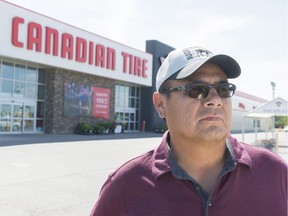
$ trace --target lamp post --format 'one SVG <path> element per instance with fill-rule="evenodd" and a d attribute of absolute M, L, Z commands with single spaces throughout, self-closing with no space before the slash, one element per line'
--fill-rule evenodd
<path fill-rule="evenodd" d="M 274 140 L 274 136 L 275 124 L 275 117 L 273 114 L 272 119 L 272 137 Z M 272 91 L 273 101 L 275 96 L 275 91 L 276 83 L 273 81 L 271 81 Z"/>
<path fill-rule="evenodd" d="M 275 91 L 276 83 L 275 82 L 271 81 L 272 90 L 273 94 L 273 100 L 275 95 Z"/>

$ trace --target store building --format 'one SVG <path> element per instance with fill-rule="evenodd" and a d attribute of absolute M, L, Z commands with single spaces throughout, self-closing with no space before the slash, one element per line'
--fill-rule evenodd
<path fill-rule="evenodd" d="M 106 120 L 112 121 L 116 119 L 120 121 L 126 120 L 126 130 L 131 131 L 139 130 L 140 114 L 140 99 L 142 86 L 151 86 L 152 76 L 152 55 L 135 49 L 50 18 L 0 0 L 0 17 L 1 21 L 0 50 L 0 109 L 1 113 L 0 120 L 0 133 L 19 133 L 34 132 L 57 133 L 68 133 L 73 132 L 77 123 L 82 122 L 92 123 Z"/>
<path fill-rule="evenodd" d="M 76 126 L 80 123 L 94 124 L 105 121 L 124 123 L 125 131 L 139 131 L 145 126 L 146 131 L 152 131 L 164 122 L 158 116 L 152 102 L 152 95 L 155 89 L 155 79 L 157 71 L 161 64 L 161 59 L 166 57 L 169 52 L 175 48 L 154 40 L 146 41 L 146 52 L 141 51 L 105 38 L 9 3 L 0 0 L 0 18 L 1 22 L 0 47 L 0 134 L 27 133 L 74 133 Z M 245 106 L 244 110 L 238 107 L 237 101 L 244 101 L 244 106 L 247 101 L 247 95 L 241 94 L 232 105 L 237 107 L 238 113 L 249 112 L 248 108 L 261 105 L 265 100 L 254 97 L 248 97 L 249 106 Z M 238 129 L 237 119 L 235 125 Z"/>

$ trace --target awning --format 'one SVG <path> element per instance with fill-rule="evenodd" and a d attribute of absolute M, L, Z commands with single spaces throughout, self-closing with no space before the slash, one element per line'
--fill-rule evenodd
<path fill-rule="evenodd" d="M 268 119 L 273 117 L 274 116 L 288 116 L 288 102 L 280 97 L 278 97 L 270 101 L 255 109 L 247 113 L 242 116 L 243 121 L 242 122 L 242 141 L 244 142 L 245 127 L 244 124 L 244 118 L 264 119 Z M 255 140 L 257 140 L 257 125 L 255 128 Z M 274 137 L 274 117 L 272 122 L 273 128 L 273 139 Z"/>
<path fill-rule="evenodd" d="M 252 118 L 270 118 L 273 116 L 288 116 L 288 102 L 285 100 L 279 97 L 277 97 L 277 98 L 264 104 L 261 106 L 243 115 L 243 117 Z"/>

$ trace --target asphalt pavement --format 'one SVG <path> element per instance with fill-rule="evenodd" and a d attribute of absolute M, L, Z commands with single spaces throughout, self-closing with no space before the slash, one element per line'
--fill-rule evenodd
<path fill-rule="evenodd" d="M 61 142 L 71 142 L 84 141 L 111 140 L 128 139 L 143 138 L 156 137 L 160 137 L 163 135 L 159 133 L 147 132 L 129 132 L 127 133 L 121 133 L 102 135 L 93 135 L 71 134 L 52 134 L 34 133 L 28 134 L 30 133 L 22 134 L 12 134 L 14 135 L 8 134 L 0 134 L 0 146 L 8 146 L 14 145 L 33 144 L 50 143 Z"/>
<path fill-rule="evenodd" d="M 129 133 L 109 135 L 87 135 L 65 134 L 29 134 L 7 135 L 0 135 L 0 168 L 1 172 L 0 179 L 0 215 L 8 216 L 88 216 L 98 196 L 101 187 L 109 174 L 123 163 L 130 159 L 146 152 L 158 146 L 161 140 L 162 134 L 150 133 L 139 133 Z M 279 155 L 287 161 L 288 152 L 287 143 L 287 137 L 288 133 L 283 133 L 276 134 L 280 144 L 278 150 Z M 245 134 L 245 142 L 251 143 L 256 139 L 270 139 L 271 134 Z M 241 140 L 242 134 L 234 134 L 232 135 Z"/>
<path fill-rule="evenodd" d="M 161 135 L 152 133 L 127 133 L 123 134 L 93 136 L 75 135 L 71 134 L 61 135 L 38 134 L 1 136 L 0 159 L 0 168 L 1 172 L 0 179 L 0 215 L 7 216 L 82 216 L 86 215 L 88 216 L 98 196 L 101 187 L 108 175 L 110 173 L 126 161 L 155 147 L 160 143 Z"/>

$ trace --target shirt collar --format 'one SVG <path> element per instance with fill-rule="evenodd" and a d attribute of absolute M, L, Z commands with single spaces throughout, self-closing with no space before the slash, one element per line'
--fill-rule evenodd
<path fill-rule="evenodd" d="M 169 147 L 168 141 L 170 137 L 169 135 L 169 131 L 167 131 L 163 134 L 162 139 L 160 145 L 155 149 L 153 157 L 152 174 L 156 180 L 158 177 L 168 172 L 171 172 L 171 164 L 173 167 L 173 163 L 171 163 L 171 155 L 173 158 L 173 156 Z M 236 139 L 229 135 L 226 141 L 226 145 L 228 150 L 227 153 L 227 162 L 226 166 L 233 166 L 238 163 L 244 164 L 250 168 L 252 167 L 252 162 L 251 158 L 248 153 L 243 147 L 240 142 Z"/>
<path fill-rule="evenodd" d="M 155 149 L 153 156 L 152 174 L 156 180 L 158 177 L 168 172 L 171 172 L 171 169 L 169 161 L 169 153 L 166 140 L 169 133 L 167 130 L 163 135 L 162 138 L 160 145 Z"/>
<path fill-rule="evenodd" d="M 226 141 L 226 144 L 228 148 L 230 153 L 234 159 L 236 163 L 240 163 L 245 165 L 249 167 L 250 168 L 252 168 L 252 160 L 249 154 L 240 142 L 235 138 L 230 135 L 229 135 Z"/>

